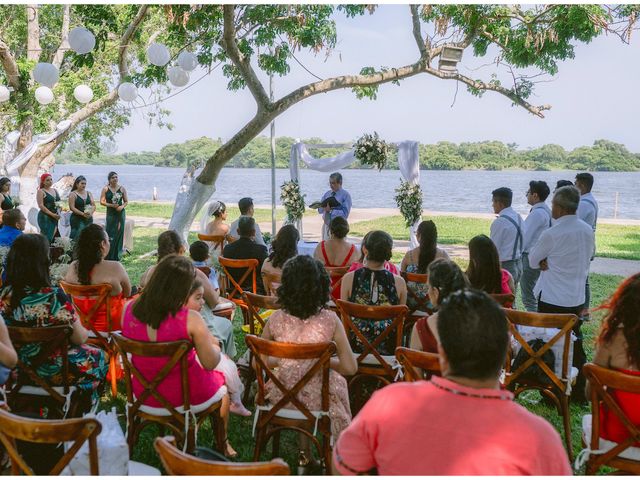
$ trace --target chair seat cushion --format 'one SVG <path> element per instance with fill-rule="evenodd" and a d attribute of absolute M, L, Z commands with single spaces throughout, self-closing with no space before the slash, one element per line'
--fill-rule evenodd
<path fill-rule="evenodd" d="M 233 302 L 229 301 L 225 301 L 218 303 L 212 310 L 213 312 L 230 309 L 235 309 L 235 305 Z"/>
<path fill-rule="evenodd" d="M 419 310 L 414 310 L 416 311 L 411 312 L 410 316 L 413 317 L 427 317 L 431 315 L 427 312 Z"/>
<path fill-rule="evenodd" d="M 138 462 L 133 461 L 129 461 L 128 470 L 128 476 L 161 476 L 161 472 L 157 468 Z"/>
<path fill-rule="evenodd" d="M 360 361 L 361 364 L 370 365 L 381 365 L 379 361 L 374 354 L 368 354 L 364 359 Z M 396 359 L 394 355 L 380 355 L 388 364 L 392 366 L 396 363 Z M 360 354 L 354 352 L 353 357 L 357 359 Z"/>
<path fill-rule="evenodd" d="M 47 392 L 44 388 L 37 386 L 28 385 L 24 385 L 20 387 L 17 393 L 26 395 L 43 396 L 50 396 L 49 392 Z M 64 396 L 64 387 L 57 386 L 55 387 L 50 387 L 57 393 Z M 69 392 L 70 394 L 74 393 L 78 388 L 74 386 L 69 386 Z"/>
<path fill-rule="evenodd" d="M 214 396 L 205 402 L 197 405 L 192 405 L 190 410 L 193 414 L 197 414 L 206 410 L 214 404 L 222 400 L 225 394 L 227 394 L 227 387 L 223 384 Z M 169 410 L 161 407 L 152 407 L 145 405 L 141 405 L 140 411 L 151 415 L 160 416 L 171 416 Z M 176 408 L 176 411 L 182 414 L 184 413 L 184 409 L 182 405 Z"/>
<path fill-rule="evenodd" d="M 297 420 L 308 420 L 308 418 L 299 410 L 295 408 L 290 409 L 286 408 L 282 408 L 276 413 L 276 417 L 284 418 L 288 419 Z M 265 411 L 269 411 L 274 405 L 265 405 L 259 407 L 259 410 Z M 319 417 L 323 415 L 323 412 L 319 411 L 315 411 L 311 410 L 312 414 Z"/>
<path fill-rule="evenodd" d="M 582 437 L 585 444 L 590 447 L 592 427 L 592 415 L 589 414 L 582 417 Z M 631 460 L 640 461 L 640 447 L 629 447 L 619 454 L 619 457 Z M 616 443 L 606 439 L 600 438 L 598 448 L 600 450 L 609 451 L 617 445 Z"/>

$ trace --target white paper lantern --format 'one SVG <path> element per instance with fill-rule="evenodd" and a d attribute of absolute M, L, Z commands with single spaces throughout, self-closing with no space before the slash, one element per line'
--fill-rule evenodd
<path fill-rule="evenodd" d="M 148 61 L 152 64 L 158 66 L 165 66 L 169 62 L 171 57 L 168 49 L 165 45 L 158 43 L 152 43 L 148 48 L 146 53 Z"/>
<path fill-rule="evenodd" d="M 89 86 L 82 84 L 75 87 L 73 94 L 77 101 L 83 104 L 89 103 L 93 98 L 94 94 L 92 90 Z"/>
<path fill-rule="evenodd" d="M 50 63 L 45 63 L 41 62 L 36 65 L 33 71 L 33 78 L 36 82 L 48 87 L 51 88 L 58 82 L 59 78 L 59 72 L 57 67 Z"/>
<path fill-rule="evenodd" d="M 169 80 L 173 86 L 178 87 L 184 87 L 189 81 L 189 77 L 188 73 L 183 70 L 179 67 L 173 66 L 168 69 L 168 76 Z"/>
<path fill-rule="evenodd" d="M 95 46 L 96 40 L 92 32 L 83 27 L 76 27 L 69 32 L 68 39 L 70 47 L 72 50 L 79 54 L 85 54 L 91 52 Z"/>
<path fill-rule="evenodd" d="M 129 82 L 126 82 L 121 84 L 118 88 L 118 93 L 120 98 L 124 101 L 128 102 L 132 102 L 136 99 L 138 94 L 137 91 L 137 87 L 133 84 Z"/>
<path fill-rule="evenodd" d="M 198 63 L 196 55 L 190 52 L 186 51 L 182 51 L 177 58 L 177 62 L 181 69 L 187 72 L 193 71 L 197 66 Z"/>
<path fill-rule="evenodd" d="M 10 98 L 10 93 L 9 89 L 5 86 L 4 85 L 0 85 L 0 103 L 7 102 Z"/>
<path fill-rule="evenodd" d="M 41 86 L 36 89 L 35 93 L 35 97 L 38 102 L 42 105 L 47 105 L 53 101 L 54 97 L 53 93 L 51 89 L 45 86 Z"/>

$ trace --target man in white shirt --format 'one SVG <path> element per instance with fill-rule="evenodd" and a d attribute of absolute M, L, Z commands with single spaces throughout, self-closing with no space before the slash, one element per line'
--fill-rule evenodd
<path fill-rule="evenodd" d="M 538 311 L 542 313 L 566 313 L 579 315 L 585 300 L 585 285 L 589 270 L 589 266 L 594 247 L 594 235 L 591 227 L 577 217 L 576 213 L 580 199 L 580 194 L 577 188 L 566 186 L 555 191 L 552 202 L 552 216 L 555 221 L 552 227 L 542 232 L 538 241 L 529 252 L 530 268 L 538 268 L 542 270 L 533 292 L 538 297 Z M 573 364 L 580 372 L 571 398 L 583 402 L 585 381 L 581 370 L 586 360 L 582 342 L 581 323 L 579 320 L 573 330 L 577 338 L 574 344 Z"/>
<path fill-rule="evenodd" d="M 512 190 L 506 187 L 502 187 L 492 191 L 492 204 L 494 211 L 498 216 L 491 225 L 490 230 L 490 237 L 496 246 L 501 264 L 501 267 L 509 272 L 513 278 L 515 289 L 513 293 L 515 296 L 522 273 L 522 258 L 524 235 L 524 223 L 520 215 L 511 207 L 513 194 Z"/>
<path fill-rule="evenodd" d="M 550 193 L 550 189 L 546 182 L 542 181 L 530 181 L 529 188 L 526 195 L 528 204 L 532 206 L 529 214 L 524 221 L 525 226 L 524 231 L 524 235 L 522 261 L 523 271 L 520 283 L 523 303 L 527 311 L 533 312 L 537 312 L 538 307 L 537 300 L 533 292 L 534 287 L 540 274 L 540 270 L 531 268 L 529 264 L 528 253 L 537 242 L 542 232 L 551 227 L 551 211 L 545 202 Z"/>
<path fill-rule="evenodd" d="M 581 193 L 580 201 L 577 212 L 577 216 L 586 223 L 592 226 L 595 235 L 599 209 L 598 203 L 591 192 L 594 182 L 593 176 L 589 173 L 577 173 L 575 180 L 575 185 Z M 585 295 L 586 296 L 581 315 L 588 318 L 589 314 L 590 300 L 590 289 L 589 280 L 587 276 Z M 591 260 L 595 255 L 595 244 Z"/>
<path fill-rule="evenodd" d="M 238 205 L 240 212 L 241 216 L 253 217 L 254 213 L 254 208 L 253 199 L 249 197 L 244 197 L 239 200 Z M 230 226 L 228 236 L 236 240 L 241 236 L 238 233 L 238 225 L 239 219 L 236 219 Z M 255 222 L 255 236 L 254 240 L 256 244 L 262 245 L 266 247 L 261 231 L 257 222 Z"/>

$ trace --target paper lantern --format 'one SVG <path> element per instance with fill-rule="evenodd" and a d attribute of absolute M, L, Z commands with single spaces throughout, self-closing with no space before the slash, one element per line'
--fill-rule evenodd
<path fill-rule="evenodd" d="M 92 90 L 89 86 L 82 84 L 75 87 L 73 94 L 76 100 L 81 103 L 84 104 L 88 103 L 92 100 L 94 95 Z"/>
<path fill-rule="evenodd" d="M 41 86 L 36 89 L 35 93 L 35 97 L 38 102 L 42 105 L 47 105 L 53 101 L 54 97 L 53 93 L 51 89 L 45 86 Z"/>
<path fill-rule="evenodd" d="M 165 45 L 157 43 L 152 43 L 148 48 L 146 52 L 148 61 L 152 64 L 158 66 L 165 66 L 169 62 L 171 57 L 168 49 Z"/>
<path fill-rule="evenodd" d="M 176 87 L 182 87 L 186 85 L 189 81 L 189 75 L 183 70 L 179 67 L 173 66 L 168 69 L 168 76 L 170 83 Z"/>
<path fill-rule="evenodd" d="M 76 27 L 69 32 L 68 39 L 70 47 L 72 50 L 79 54 L 85 54 L 91 52 L 95 46 L 96 40 L 92 32 L 83 27 Z"/>
<path fill-rule="evenodd" d="M 181 69 L 187 72 L 193 71 L 197 66 L 198 63 L 196 55 L 190 52 L 186 51 L 182 51 L 177 58 L 177 62 Z"/>
<path fill-rule="evenodd" d="M 48 87 L 51 88 L 58 82 L 59 78 L 59 72 L 57 67 L 50 63 L 43 63 L 41 62 L 36 65 L 33 71 L 33 78 L 36 82 Z"/>
<path fill-rule="evenodd" d="M 9 89 L 5 86 L 4 85 L 0 85 L 0 103 L 7 102 L 10 98 L 10 93 Z"/>
<path fill-rule="evenodd" d="M 137 87 L 133 84 L 129 82 L 126 82 L 121 84 L 118 88 L 118 92 L 119 96 L 123 101 L 130 102 L 134 101 L 137 97 Z"/>

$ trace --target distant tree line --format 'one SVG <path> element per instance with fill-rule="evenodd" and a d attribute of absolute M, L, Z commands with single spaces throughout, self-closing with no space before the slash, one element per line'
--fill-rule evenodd
<path fill-rule="evenodd" d="M 513 169 L 536 170 L 554 170 L 558 169 L 604 171 L 640 171 L 640 154 L 631 152 L 623 145 L 607 140 L 596 140 L 592 146 L 582 146 L 569 151 L 557 144 L 549 144 L 536 148 L 522 150 L 514 143 L 505 144 L 499 141 L 467 142 L 458 144 L 444 141 L 433 144 L 419 144 L 420 168 L 428 170 L 454 170 L 471 169 L 494 170 Z M 151 165 L 166 167 L 184 167 L 203 164 L 222 143 L 221 139 L 202 137 L 177 144 L 168 144 L 158 152 L 116 153 L 103 153 L 91 158 L 84 154 L 81 149 L 71 146 L 56 154 L 56 162 L 61 163 L 118 164 Z M 226 166 L 240 168 L 269 168 L 271 164 L 270 141 L 268 137 L 256 137 Z M 291 137 L 277 137 L 276 142 L 276 167 L 288 168 L 291 147 L 295 140 Z M 344 151 L 345 147 L 334 149 L 311 149 L 310 153 L 317 157 L 330 157 Z M 302 140 L 308 144 L 324 144 L 330 143 L 317 137 Z M 396 152 L 392 152 L 388 168 L 397 168 Z M 106 150 L 114 152 L 114 147 Z"/>

